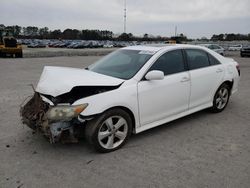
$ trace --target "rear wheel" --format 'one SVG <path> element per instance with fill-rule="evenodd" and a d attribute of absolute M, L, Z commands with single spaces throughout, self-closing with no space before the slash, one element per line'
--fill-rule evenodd
<path fill-rule="evenodd" d="M 97 151 L 102 152 L 110 152 L 118 149 L 124 145 L 127 141 L 132 131 L 132 122 L 131 118 L 128 113 L 121 109 L 114 109 L 107 111 L 102 114 L 94 119 L 88 122 L 86 126 L 85 132 L 85 136 L 87 140 Z"/>
<path fill-rule="evenodd" d="M 226 107 L 228 103 L 230 95 L 230 87 L 229 85 L 224 83 L 225 84 L 222 84 L 216 92 L 213 100 L 213 105 L 211 109 L 212 112 L 217 113 L 223 111 Z"/>

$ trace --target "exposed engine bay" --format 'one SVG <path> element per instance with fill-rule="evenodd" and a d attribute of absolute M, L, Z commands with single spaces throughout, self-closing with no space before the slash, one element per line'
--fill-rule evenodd
<path fill-rule="evenodd" d="M 97 94 L 98 94 L 116 89 L 120 87 L 120 85 L 116 86 L 77 86 L 73 88 L 70 92 L 62 94 L 56 97 L 50 96 L 52 95 L 40 94 L 50 100 L 55 105 L 62 103 L 67 103 L 72 104 L 76 101 L 82 98 L 83 98 Z"/>

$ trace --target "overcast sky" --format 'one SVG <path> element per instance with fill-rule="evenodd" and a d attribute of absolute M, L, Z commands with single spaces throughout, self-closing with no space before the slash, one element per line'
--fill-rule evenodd
<path fill-rule="evenodd" d="M 205 36 L 210 38 L 212 34 L 229 33 L 250 33 L 250 0 L 127 0 L 127 31 L 137 35 L 142 35 L 146 33 L 155 35 L 170 36 L 174 35 L 175 24 L 178 29 L 178 33 L 183 33 L 191 38 L 195 38 Z M 113 31 L 115 33 L 123 33 L 123 18 L 124 0 L 34 0 L 1 0 L 1 9 L 0 24 L 8 25 L 35 26 L 42 27 L 46 26 L 52 29 L 63 29 L 69 28 L 82 29 L 105 29 Z"/>

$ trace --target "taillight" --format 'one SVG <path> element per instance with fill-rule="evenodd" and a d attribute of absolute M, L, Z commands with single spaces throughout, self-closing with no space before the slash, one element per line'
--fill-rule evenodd
<path fill-rule="evenodd" d="M 237 63 L 236 68 L 237 70 L 240 77 L 240 65 L 238 64 Z"/>

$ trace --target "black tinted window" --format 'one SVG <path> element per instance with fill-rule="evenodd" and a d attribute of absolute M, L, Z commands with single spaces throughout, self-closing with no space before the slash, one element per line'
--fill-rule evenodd
<path fill-rule="evenodd" d="M 176 51 L 171 51 L 166 53 L 159 58 L 153 65 L 150 69 L 151 70 L 159 70 L 164 72 L 164 75 L 167 75 L 176 73 L 181 72 L 185 70 L 183 58 L 181 50 L 174 50 Z"/>
<path fill-rule="evenodd" d="M 216 59 L 216 58 L 209 54 L 208 57 L 209 55 L 209 60 L 211 65 L 217 65 L 221 63 Z"/>
<path fill-rule="evenodd" d="M 191 49 L 190 49 L 186 50 L 187 57 L 188 63 L 188 65 L 190 70 L 195 69 L 206 67 L 210 65 L 209 62 L 208 58 L 207 53 L 201 50 Z"/>

